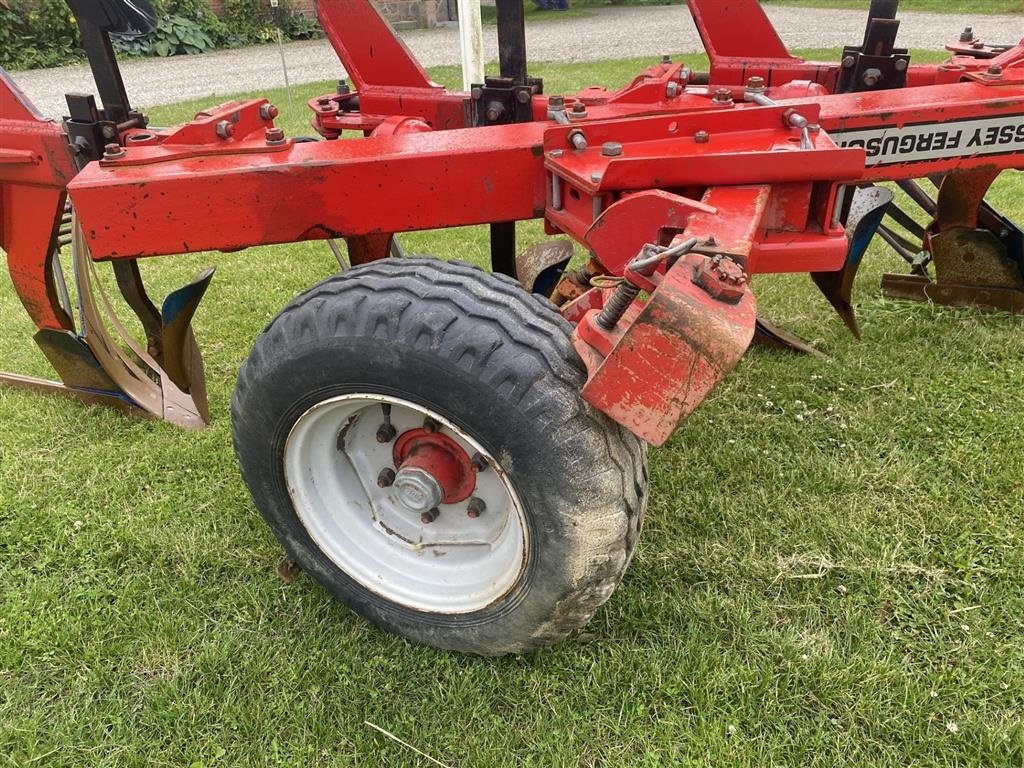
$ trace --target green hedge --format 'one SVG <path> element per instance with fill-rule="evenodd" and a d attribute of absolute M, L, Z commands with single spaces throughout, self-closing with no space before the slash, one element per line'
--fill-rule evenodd
<path fill-rule="evenodd" d="M 114 38 L 115 48 L 123 55 L 171 55 L 197 53 L 218 48 L 255 44 L 276 39 L 276 22 L 280 21 L 284 35 L 290 39 L 304 39 L 321 34 L 315 22 L 289 8 L 286 0 L 282 1 L 276 18 L 267 0 L 224 0 L 225 15 L 222 20 L 212 12 L 205 0 L 157 0 L 155 4 L 160 15 L 159 28 L 149 35 L 138 38 Z M 0 0 L 0 66 L 13 70 L 55 66 L 80 61 L 84 56 L 74 18 L 64 0 Z"/>

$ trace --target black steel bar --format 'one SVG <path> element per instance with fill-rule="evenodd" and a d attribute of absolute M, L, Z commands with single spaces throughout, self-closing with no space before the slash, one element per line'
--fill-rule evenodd
<path fill-rule="evenodd" d="M 82 47 L 86 52 L 104 110 L 104 119 L 116 123 L 128 121 L 131 111 L 127 94 L 108 33 L 84 19 L 78 19 L 78 24 L 81 34 Z"/>
<path fill-rule="evenodd" d="M 496 7 L 500 73 L 502 77 L 512 78 L 517 85 L 526 85 L 527 69 L 524 6 L 522 0 L 497 0 Z"/>

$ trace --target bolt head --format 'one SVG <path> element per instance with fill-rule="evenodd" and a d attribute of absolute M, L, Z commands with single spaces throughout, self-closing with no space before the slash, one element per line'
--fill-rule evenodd
<path fill-rule="evenodd" d="M 663 54 L 661 58 L 661 63 L 664 64 L 670 64 L 672 63 L 672 59 L 670 55 L 668 54 Z"/>
<path fill-rule="evenodd" d="M 894 69 L 899 72 L 902 72 L 906 70 L 908 66 L 908 61 L 905 59 L 897 59 L 894 63 Z"/>
<path fill-rule="evenodd" d="M 227 120 L 222 120 L 216 124 L 215 131 L 216 131 L 216 135 L 222 139 L 228 139 L 234 134 L 234 124 Z"/>
<path fill-rule="evenodd" d="M 855 65 L 855 60 L 853 56 L 847 56 L 843 58 L 841 63 L 843 68 L 851 68 Z"/>
<path fill-rule="evenodd" d="M 125 149 L 116 143 L 105 144 L 104 153 L 104 158 L 115 158 L 120 157 L 125 154 Z"/>
<path fill-rule="evenodd" d="M 522 89 L 518 91 L 516 95 L 517 101 L 521 104 L 527 104 L 531 102 L 532 96 L 529 90 Z"/>
<path fill-rule="evenodd" d="M 376 439 L 378 443 L 383 444 L 391 442 L 396 437 L 396 430 L 393 425 L 386 423 L 380 425 L 376 433 Z"/>
<path fill-rule="evenodd" d="M 560 149 L 555 149 L 557 150 L 552 150 L 549 154 L 549 158 L 556 159 L 560 158 L 564 155 L 564 151 Z"/>
<path fill-rule="evenodd" d="M 587 110 L 587 106 L 582 102 L 578 101 L 573 104 L 572 109 L 573 113 L 585 113 Z"/>
<path fill-rule="evenodd" d="M 602 145 L 601 152 L 602 156 L 611 157 L 621 156 L 623 153 L 623 148 L 620 142 L 607 142 Z"/>
<path fill-rule="evenodd" d="M 713 102 L 721 104 L 730 104 L 733 102 L 731 90 L 727 88 L 716 88 L 713 98 Z"/>
<path fill-rule="evenodd" d="M 863 84 L 869 87 L 872 87 L 878 83 L 882 78 L 882 74 L 880 70 L 876 68 L 870 68 L 865 71 L 862 76 L 862 80 Z"/>
<path fill-rule="evenodd" d="M 489 465 L 487 458 L 482 453 L 475 453 L 471 459 L 471 465 L 473 470 L 479 473 L 485 471 Z"/>
<path fill-rule="evenodd" d="M 549 97 L 549 107 L 555 108 L 559 108 L 564 107 L 564 97 L 561 95 L 553 95 Z"/>
<path fill-rule="evenodd" d="M 474 519 L 479 517 L 486 509 L 486 504 L 480 497 L 471 497 L 467 504 L 467 516 Z"/>
<path fill-rule="evenodd" d="M 421 523 L 425 524 L 429 524 L 435 521 L 439 515 L 439 509 L 435 507 L 422 513 L 420 516 Z"/>
<path fill-rule="evenodd" d="M 680 88 L 678 83 L 675 81 L 669 81 L 666 86 L 666 97 L 670 99 L 676 97 L 679 93 Z"/>
<path fill-rule="evenodd" d="M 702 130 L 696 132 L 694 136 L 694 141 L 699 144 L 706 143 L 709 141 L 710 136 L 707 131 Z"/>
<path fill-rule="evenodd" d="M 997 65 L 991 65 L 987 70 L 987 74 L 993 76 L 1001 76 L 1002 72 L 1002 68 Z"/>
<path fill-rule="evenodd" d="M 471 98 L 474 100 L 481 100 L 483 93 L 482 89 L 478 86 L 471 89 Z"/>
<path fill-rule="evenodd" d="M 741 266 L 730 259 L 717 257 L 704 259 L 697 268 L 692 281 L 702 288 L 712 297 L 722 302 L 735 304 L 741 300 L 745 292 L 746 277 Z"/>
<path fill-rule="evenodd" d="M 436 433 L 440 428 L 440 426 L 436 420 L 430 418 L 426 418 L 423 423 L 423 430 L 428 433 Z"/>
<path fill-rule="evenodd" d="M 758 76 L 749 77 L 746 88 L 753 91 L 763 90 L 765 87 L 765 81 L 763 77 Z"/>
<path fill-rule="evenodd" d="M 394 482 L 396 474 L 392 468 L 388 467 L 381 470 L 378 476 L 377 481 L 378 487 L 383 488 L 390 487 Z"/>
<path fill-rule="evenodd" d="M 345 79 L 339 79 L 337 86 L 337 94 L 344 95 L 350 93 L 351 91 L 350 87 Z"/>
<path fill-rule="evenodd" d="M 285 134 L 282 128 L 266 128 L 265 135 L 265 140 L 268 145 L 279 145 L 285 143 Z"/>
<path fill-rule="evenodd" d="M 602 178 L 603 178 L 602 174 L 598 173 L 592 173 L 590 177 L 591 182 L 596 184 L 601 182 Z"/>
<path fill-rule="evenodd" d="M 969 42 L 973 40 L 974 36 L 972 27 L 965 27 L 959 38 L 960 42 Z"/>
<path fill-rule="evenodd" d="M 276 118 L 280 112 L 274 105 L 267 103 L 260 106 L 260 115 L 263 120 L 271 120 Z"/>

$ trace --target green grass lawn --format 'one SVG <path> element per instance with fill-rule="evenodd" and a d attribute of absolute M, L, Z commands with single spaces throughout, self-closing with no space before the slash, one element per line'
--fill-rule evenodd
<path fill-rule="evenodd" d="M 828 362 L 755 348 L 665 448 L 651 453 L 652 499 L 639 551 L 620 589 L 585 629 L 562 644 L 525 657 L 488 660 L 436 651 L 381 633 L 335 602 L 306 576 L 286 586 L 273 573 L 281 552 L 251 503 L 232 456 L 228 404 L 237 370 L 259 330 L 289 299 L 332 271 L 332 255 L 321 243 L 154 260 L 143 267 L 158 297 L 210 262 L 220 268 L 195 325 L 206 356 L 214 424 L 197 434 L 54 398 L 0 390 L 0 766 L 432 766 L 365 723 L 382 727 L 448 766 L 620 767 L 625 766 L 1018 766 L 1024 763 L 1024 387 L 1024 318 L 886 300 L 878 290 L 879 274 L 903 265 L 881 246 L 873 246 L 854 295 L 865 339 L 855 343 L 805 276 L 757 278 L 755 286 L 763 313 L 829 352 Z M 0 281 L 0 369 L 51 376 L 30 338 L 32 329 L 4 276 Z M 485 263 L 486 230 L 470 228 L 403 236 L 405 250 Z M 644 61 L 536 66 L 552 93 L 601 81 L 622 84 Z M 1024 185 L 1016 173 L 1000 181 L 993 198 L 1019 220 Z M 197 103 L 150 110 L 156 124 L 186 119 Z M 297 88 L 296 104 L 331 87 L 327 83 Z M 285 120 L 289 132 L 308 132 L 304 113 Z M 538 224 L 521 226 L 525 243 L 542 237 Z M 434 76 L 451 82 L 458 72 L 444 68 Z"/>

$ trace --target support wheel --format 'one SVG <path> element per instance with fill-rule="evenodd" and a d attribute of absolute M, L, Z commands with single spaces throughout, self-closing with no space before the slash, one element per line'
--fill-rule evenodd
<path fill-rule="evenodd" d="M 550 304 L 523 291 L 514 281 L 466 265 L 418 258 L 374 262 L 328 279 L 291 303 L 261 335 L 241 370 L 232 406 L 235 449 L 255 503 L 291 559 L 353 610 L 387 630 L 433 646 L 487 655 L 523 652 L 555 642 L 586 622 L 616 588 L 634 550 L 646 498 L 646 453 L 642 443 L 580 399 L 585 372 L 570 344 L 570 327 Z"/>

